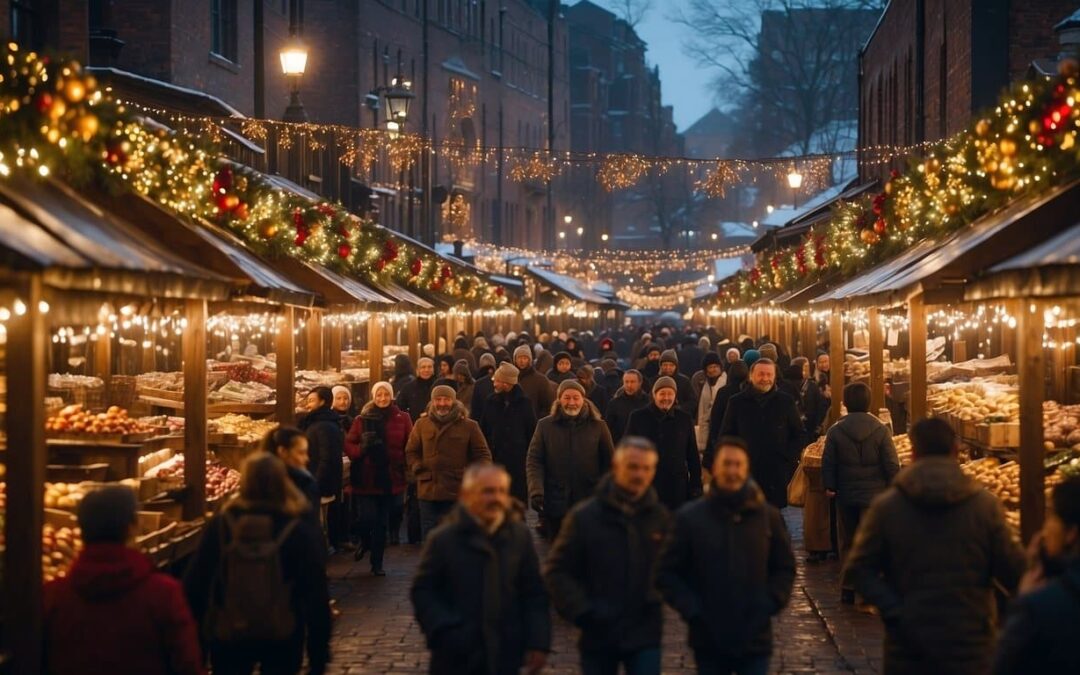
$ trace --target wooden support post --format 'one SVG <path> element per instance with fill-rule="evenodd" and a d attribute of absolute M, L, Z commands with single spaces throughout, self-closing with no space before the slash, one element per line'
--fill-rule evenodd
<path fill-rule="evenodd" d="M 1056 327 L 1048 331 L 1055 344 L 1055 348 L 1051 350 L 1051 369 L 1050 373 L 1051 395 L 1052 400 L 1062 402 L 1066 401 L 1067 375 L 1067 368 L 1072 362 L 1066 358 L 1065 346 L 1067 338 L 1064 327 Z"/>
<path fill-rule="evenodd" d="M 910 387 L 908 410 L 908 429 L 917 422 L 927 417 L 927 332 L 926 309 L 921 292 L 909 299 L 908 308 L 909 331 Z"/>
<path fill-rule="evenodd" d="M 99 336 L 94 345 L 93 368 L 93 375 L 101 378 L 104 384 L 104 401 L 107 407 L 111 402 L 112 348 L 113 340 L 110 334 L 111 329 L 107 329 L 104 334 Z"/>
<path fill-rule="evenodd" d="M 344 326 L 339 323 L 327 325 L 328 335 L 328 368 L 339 371 L 341 370 L 342 358 L 342 338 Z"/>
<path fill-rule="evenodd" d="M 415 313 L 409 313 L 407 321 L 407 328 L 408 354 L 411 362 L 415 365 L 420 357 L 421 353 L 419 319 Z"/>
<path fill-rule="evenodd" d="M 305 327 L 306 356 L 305 365 L 306 369 L 321 370 L 325 369 L 325 360 L 323 348 L 322 311 L 316 309 L 309 312 Z"/>
<path fill-rule="evenodd" d="M 187 323 L 182 340 L 184 386 L 184 453 L 186 497 L 183 506 L 184 520 L 190 520 L 204 516 L 206 509 L 206 470 L 205 465 L 207 450 L 207 342 L 206 328 L 207 314 L 206 300 L 187 300 L 185 315 Z"/>
<path fill-rule="evenodd" d="M 295 420 L 295 311 L 294 307 L 286 305 L 282 308 L 283 321 L 276 339 L 277 395 L 276 411 L 278 422 L 283 426 L 294 424 Z"/>
<path fill-rule="evenodd" d="M 843 317 L 840 308 L 833 308 L 830 319 L 830 375 L 829 384 L 831 391 L 831 400 L 830 419 L 835 422 L 840 419 L 843 396 L 842 395 L 844 384 L 845 347 L 843 335 Z"/>
<path fill-rule="evenodd" d="M 884 342 L 883 329 L 879 321 L 879 313 L 877 308 L 870 308 L 868 313 L 869 346 L 870 368 L 871 412 L 875 414 L 885 406 L 884 387 Z"/>
<path fill-rule="evenodd" d="M 959 363 L 968 360 L 967 340 L 954 340 L 952 346 L 952 363 Z"/>
<path fill-rule="evenodd" d="M 42 671 L 42 537 L 44 486 L 47 460 L 44 407 L 48 334 L 39 304 L 43 297 L 41 277 L 34 275 L 15 284 L 16 296 L 26 304 L 27 311 L 21 315 L 13 313 L 7 322 L 6 362 L 7 404 L 6 425 L 7 515 L 4 532 L 7 544 L 0 597 L 5 617 L 3 649 L 13 656 L 8 671 L 13 675 L 36 675 Z"/>
<path fill-rule="evenodd" d="M 383 321 L 381 315 L 374 315 L 367 323 L 368 333 L 369 371 L 369 379 L 372 384 L 382 380 L 383 361 L 384 329 Z"/>
<path fill-rule="evenodd" d="M 1045 513 L 1044 479 L 1045 471 L 1043 462 L 1045 458 L 1043 419 L 1043 403 L 1045 396 L 1045 351 L 1043 347 L 1044 318 L 1042 303 L 1033 302 L 1022 307 L 1017 316 L 1017 329 L 1019 356 L 1017 361 L 1019 386 L 1020 446 L 1019 450 L 1021 530 L 1022 539 L 1025 543 L 1041 529 Z"/>

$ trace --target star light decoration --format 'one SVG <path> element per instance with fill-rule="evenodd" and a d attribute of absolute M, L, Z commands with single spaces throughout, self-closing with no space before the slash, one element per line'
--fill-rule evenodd
<path fill-rule="evenodd" d="M 233 231 L 254 249 L 271 257 L 288 255 L 377 283 L 392 281 L 445 296 L 454 302 L 483 307 L 500 307 L 506 304 L 504 289 L 490 284 L 485 278 L 401 239 L 372 221 L 361 219 L 335 203 L 319 202 L 276 188 L 260 173 L 221 158 L 216 147 L 203 136 L 169 130 L 146 121 L 104 95 L 94 79 L 76 63 L 52 61 L 10 43 L 4 51 L 0 79 L 0 178 L 14 171 L 33 172 L 43 177 L 59 171 L 68 181 L 113 189 L 132 189 L 151 198 L 183 217 L 213 223 Z M 418 137 L 401 135 L 396 146 L 401 154 L 413 155 L 424 144 Z"/>
<path fill-rule="evenodd" d="M 721 286 L 715 300 L 720 306 L 736 306 L 751 303 L 773 293 L 809 283 L 830 271 L 845 277 L 853 276 L 925 239 L 939 239 L 966 226 L 1021 195 L 1040 192 L 1080 176 L 1080 151 L 1075 140 L 1080 127 L 1080 93 L 1077 61 L 1064 60 L 1056 77 L 1017 82 L 1004 92 L 998 106 L 956 136 L 925 146 L 923 155 L 911 157 L 906 172 L 893 172 L 880 193 L 836 205 L 829 222 L 814 229 L 797 248 L 759 253 L 753 267 L 738 274 Z"/>

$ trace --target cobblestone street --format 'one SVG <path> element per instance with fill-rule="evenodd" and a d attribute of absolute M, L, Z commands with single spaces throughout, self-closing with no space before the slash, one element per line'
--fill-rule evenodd
<path fill-rule="evenodd" d="M 330 566 L 331 592 L 342 612 L 335 627 L 332 673 L 425 673 L 428 654 L 408 597 L 408 589 L 419 555 L 419 547 L 404 545 L 388 549 L 385 564 L 387 576 L 382 579 L 370 576 L 368 561 L 354 562 L 350 553 L 334 556 Z M 792 530 L 799 570 L 790 605 L 774 623 L 775 646 L 771 670 L 775 673 L 792 674 L 879 673 L 882 629 L 877 618 L 840 604 L 838 586 L 839 565 L 836 561 L 806 566 L 801 548 L 801 510 L 789 509 L 784 514 Z M 686 644 L 685 626 L 670 609 L 665 616 L 663 673 L 694 673 L 693 656 Z M 552 652 L 546 673 L 577 673 L 576 628 L 556 617 Z"/>

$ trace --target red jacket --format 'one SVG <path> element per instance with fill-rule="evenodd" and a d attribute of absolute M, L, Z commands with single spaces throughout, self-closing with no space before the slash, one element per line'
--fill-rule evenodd
<path fill-rule="evenodd" d="M 390 492 L 381 486 L 378 477 L 378 463 L 362 442 L 365 431 L 375 431 L 365 419 L 365 415 L 376 412 L 374 404 L 370 402 L 365 405 L 361 414 L 355 417 L 351 428 L 346 436 L 345 451 L 354 464 L 350 472 L 350 484 L 346 491 L 359 495 L 401 494 L 406 490 L 405 457 L 405 446 L 411 432 L 413 424 L 409 414 L 399 409 L 395 403 L 390 404 L 391 410 L 387 421 L 382 445 L 385 449 L 389 466 Z"/>
<path fill-rule="evenodd" d="M 171 675 L 205 675 L 196 627 L 179 581 L 156 571 L 151 560 L 142 553 L 119 544 L 89 544 L 75 561 L 68 577 L 50 582 L 44 586 L 44 608 L 45 672 L 51 675 Z"/>

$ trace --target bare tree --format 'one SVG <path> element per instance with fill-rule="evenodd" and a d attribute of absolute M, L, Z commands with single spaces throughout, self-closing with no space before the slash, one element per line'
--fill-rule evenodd
<path fill-rule="evenodd" d="M 772 153 L 797 143 L 802 152 L 835 150 L 836 138 L 831 122 L 856 119 L 857 111 L 857 53 L 881 13 L 882 2 L 871 0 L 687 0 L 683 8 L 671 17 L 688 28 L 687 53 L 715 71 L 714 85 L 718 98 L 734 92 L 742 101 L 746 120 L 754 120 L 759 152 Z"/>
<path fill-rule="evenodd" d="M 644 18 L 652 8 L 652 0 L 607 0 L 606 4 L 609 10 L 613 12 L 626 22 L 631 28 L 635 28 Z"/>

